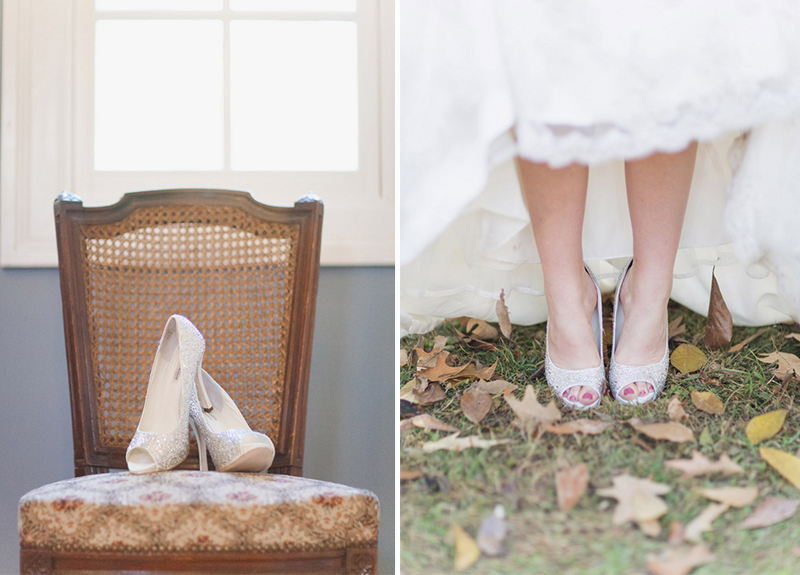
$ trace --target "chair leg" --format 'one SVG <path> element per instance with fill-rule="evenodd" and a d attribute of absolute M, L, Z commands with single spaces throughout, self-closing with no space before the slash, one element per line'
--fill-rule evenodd
<path fill-rule="evenodd" d="M 46 550 L 28 549 L 20 548 L 20 573 L 23 575 L 50 575 L 53 571 L 53 559 L 51 553 Z"/>
<path fill-rule="evenodd" d="M 345 567 L 345 573 L 349 575 L 377 575 L 377 548 L 372 548 L 350 548 L 346 549 Z"/>

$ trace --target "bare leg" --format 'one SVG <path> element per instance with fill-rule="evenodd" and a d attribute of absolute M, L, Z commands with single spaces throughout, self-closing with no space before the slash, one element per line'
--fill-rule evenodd
<path fill-rule="evenodd" d="M 663 357 L 665 336 L 667 328 L 667 305 L 671 291 L 673 269 L 680 238 L 696 157 L 697 143 L 692 143 L 686 150 L 673 154 L 654 154 L 641 160 L 626 162 L 625 169 L 628 201 L 633 233 L 633 265 L 621 289 L 620 297 L 625 314 L 625 320 L 615 355 L 618 363 L 632 365 L 649 365 L 657 362 Z M 638 381 L 622 389 L 622 396 L 627 399 L 652 392 L 652 385 Z"/>
<path fill-rule="evenodd" d="M 590 278 L 584 270 L 581 239 L 588 179 L 588 167 L 575 164 L 562 169 L 553 169 L 546 165 L 519 160 L 518 169 L 543 269 L 546 301 L 549 313 L 549 345 L 551 359 L 559 367 L 566 369 L 580 369 L 594 367 L 601 363 L 591 326 L 591 316 L 597 304 L 596 291 Z M 597 400 L 597 393 L 588 387 L 576 386 L 567 390 L 566 395 L 569 399 L 588 405 Z"/>

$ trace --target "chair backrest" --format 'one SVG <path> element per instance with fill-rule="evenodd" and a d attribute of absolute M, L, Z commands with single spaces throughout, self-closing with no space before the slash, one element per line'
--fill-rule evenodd
<path fill-rule="evenodd" d="M 75 471 L 76 476 L 126 468 L 125 451 L 141 416 L 151 365 L 164 324 L 174 312 L 188 317 L 206 337 L 204 368 L 228 391 L 253 429 L 270 435 L 277 449 L 271 472 L 301 475 L 303 455 L 308 384 L 319 268 L 320 239 L 323 210 L 320 200 L 308 195 L 289 209 L 258 204 L 248 193 L 222 190 L 167 190 L 126 194 L 116 205 L 84 208 L 81 199 L 65 192 L 54 203 L 73 427 Z M 181 467 L 197 469 L 197 450 L 193 440 L 189 456 Z"/>

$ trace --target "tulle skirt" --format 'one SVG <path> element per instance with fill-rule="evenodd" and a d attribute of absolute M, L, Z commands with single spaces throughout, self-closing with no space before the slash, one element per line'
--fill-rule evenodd
<path fill-rule="evenodd" d="M 736 324 L 759 325 L 800 318 L 800 3 L 792 1 L 678 0 L 445 1 L 407 0 L 400 5 L 400 233 L 401 328 L 406 332 L 426 332 L 445 318 L 466 315 L 495 321 L 495 304 L 502 290 L 513 323 L 530 324 L 547 319 L 541 268 L 514 163 L 515 156 L 560 167 L 576 162 L 591 166 L 583 238 L 584 258 L 609 291 L 618 273 L 632 253 L 632 236 L 625 192 L 624 160 L 646 157 L 655 152 L 675 152 L 698 140 L 698 155 L 674 275 L 673 299 L 702 314 L 707 310 L 712 267 Z"/>

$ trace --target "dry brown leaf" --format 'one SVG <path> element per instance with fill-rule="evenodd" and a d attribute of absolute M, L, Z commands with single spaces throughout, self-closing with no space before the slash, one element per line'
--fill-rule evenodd
<path fill-rule="evenodd" d="M 613 487 L 597 490 L 597 494 L 603 497 L 613 497 L 618 501 L 612 520 L 614 525 L 620 525 L 630 521 L 638 522 L 655 519 L 668 511 L 665 503 L 657 497 L 670 492 L 670 486 L 635 477 L 628 474 L 623 474 L 613 478 Z M 662 511 L 661 515 L 653 516 Z"/>
<path fill-rule="evenodd" d="M 417 382 L 416 378 L 413 378 L 401 387 L 399 394 L 399 399 L 407 401 L 413 403 L 418 403 L 418 400 L 416 396 L 415 390 Z"/>
<path fill-rule="evenodd" d="M 670 357 L 670 361 L 673 366 L 684 375 L 698 370 L 704 366 L 707 360 L 706 355 L 697 347 L 691 344 L 684 343 L 678 346 L 672 353 Z"/>
<path fill-rule="evenodd" d="M 432 383 L 421 393 L 414 391 L 414 394 L 417 400 L 416 403 L 423 405 L 430 405 L 444 399 L 446 395 L 444 391 L 438 383 Z"/>
<path fill-rule="evenodd" d="M 466 336 L 486 342 L 495 341 L 499 335 L 498 330 L 483 320 L 471 318 L 466 322 Z"/>
<path fill-rule="evenodd" d="M 777 367 L 772 371 L 777 377 L 782 378 L 787 375 L 791 375 L 796 378 L 800 372 L 800 358 L 793 354 L 776 351 L 770 354 L 763 354 L 759 360 L 765 363 L 778 363 Z"/>
<path fill-rule="evenodd" d="M 733 319 L 721 293 L 718 283 L 712 269 L 712 280 L 709 305 L 707 317 L 705 340 L 705 346 L 709 349 L 715 350 L 724 348 L 730 344 L 732 337 Z"/>
<path fill-rule="evenodd" d="M 496 304 L 496 312 L 501 332 L 506 338 L 510 338 L 512 327 L 509 316 L 508 309 L 505 303 L 505 299 L 504 290 L 501 290 L 500 297 Z"/>
<path fill-rule="evenodd" d="M 775 410 L 752 418 L 748 423 L 745 430 L 748 438 L 754 445 L 772 437 L 778 433 L 783 425 L 787 414 L 787 410 Z"/>
<path fill-rule="evenodd" d="M 728 353 L 732 353 L 737 352 L 744 348 L 748 344 L 768 330 L 766 327 L 760 329 L 755 333 L 738 344 L 731 347 L 728 351 Z"/>
<path fill-rule="evenodd" d="M 414 427 L 432 430 L 448 432 L 459 432 L 460 430 L 456 427 L 441 421 L 428 414 L 422 414 L 403 421 L 406 422 L 410 422 Z"/>
<path fill-rule="evenodd" d="M 696 390 L 692 390 L 691 395 L 692 402 L 697 409 L 713 415 L 721 415 L 724 411 L 724 405 L 718 396 L 710 392 L 703 392 Z"/>
<path fill-rule="evenodd" d="M 646 566 L 656 575 L 688 575 L 695 567 L 713 562 L 716 558 L 706 545 L 702 544 L 698 544 L 689 548 L 687 546 L 671 547 L 664 552 L 657 556 L 653 555 L 648 555 Z"/>
<path fill-rule="evenodd" d="M 507 381 L 503 380 L 485 381 L 481 380 L 471 386 L 471 389 L 479 390 L 489 394 L 494 395 L 502 392 L 509 387 L 513 389 L 517 387 L 516 386 Z"/>
<path fill-rule="evenodd" d="M 455 331 L 460 340 L 470 348 L 477 351 L 496 351 L 497 349 L 493 343 L 471 337 L 463 333 L 456 329 Z"/>
<path fill-rule="evenodd" d="M 477 544 L 472 537 L 465 532 L 458 524 L 452 523 L 450 530 L 450 535 L 454 542 L 455 546 L 454 567 L 455 571 L 459 572 L 468 568 L 476 562 L 480 556 L 481 552 Z"/>
<path fill-rule="evenodd" d="M 784 335 L 786 339 L 792 338 L 798 341 L 800 341 L 800 333 L 791 333 L 791 334 Z"/>
<path fill-rule="evenodd" d="M 727 475 L 741 473 L 743 470 L 739 465 L 732 461 L 727 454 L 723 454 L 717 462 L 712 462 L 708 458 L 698 451 L 694 451 L 691 459 L 681 459 L 669 460 L 664 462 L 664 466 L 683 472 L 682 478 L 707 474 L 720 473 Z"/>
<path fill-rule="evenodd" d="M 671 399 L 667 407 L 667 412 L 668 416 L 671 421 L 677 422 L 688 417 L 684 409 L 681 401 L 677 395 L 674 395 Z"/>
<path fill-rule="evenodd" d="M 405 367 L 408 363 L 408 355 L 406 351 L 407 350 L 402 349 L 400 350 L 400 354 L 399 361 L 400 367 Z"/>
<path fill-rule="evenodd" d="M 424 471 L 418 470 L 412 470 L 400 469 L 400 481 L 405 481 L 412 480 L 416 479 L 425 475 Z"/>
<path fill-rule="evenodd" d="M 679 443 L 693 440 L 694 437 L 691 429 L 679 423 L 674 422 L 646 424 L 638 418 L 633 418 L 627 421 L 627 422 L 638 431 L 654 439 L 663 440 Z"/>
<path fill-rule="evenodd" d="M 539 403 L 536 397 L 536 393 L 531 385 L 527 385 L 525 389 L 524 395 L 522 400 L 518 400 L 508 388 L 503 392 L 503 397 L 517 417 L 514 421 L 514 425 L 532 433 L 542 426 L 545 426 L 561 419 L 561 414 L 553 400 L 546 406 Z"/>
<path fill-rule="evenodd" d="M 686 332 L 686 327 L 683 321 L 683 316 L 679 316 L 668 324 L 668 339 L 672 339 Z"/>
<path fill-rule="evenodd" d="M 419 361 L 422 361 L 422 357 L 418 362 L 418 369 L 417 373 L 418 377 L 423 378 L 432 382 L 443 382 L 458 377 L 470 364 L 459 366 L 451 366 L 446 362 L 450 356 L 449 352 L 443 351 L 436 356 L 436 362 L 434 366 L 423 369 L 419 369 Z"/>
<path fill-rule="evenodd" d="M 765 447 L 760 447 L 759 452 L 762 458 L 785 478 L 796 487 L 800 490 L 800 459 L 796 456 L 777 449 Z"/>
<path fill-rule="evenodd" d="M 492 406 L 492 398 L 488 393 L 478 390 L 468 390 L 461 396 L 460 404 L 462 411 L 467 418 L 472 422 L 476 424 L 480 423 L 490 411 Z"/>
<path fill-rule="evenodd" d="M 599 420 L 579 419 L 562 424 L 551 424 L 544 426 L 544 430 L 551 433 L 562 435 L 580 433 L 590 435 L 596 435 L 601 433 L 615 424 Z"/>
<path fill-rule="evenodd" d="M 694 491 L 709 499 L 732 506 L 732 507 L 741 508 L 751 504 L 755 501 L 758 496 L 758 487 L 751 488 L 733 487 L 720 487 L 718 488 L 699 488 Z"/>
<path fill-rule="evenodd" d="M 649 537 L 654 538 L 658 538 L 661 532 L 661 522 L 657 519 L 650 519 L 652 520 L 637 521 L 636 524 L 643 533 Z"/>
<path fill-rule="evenodd" d="M 506 443 L 510 443 L 511 439 L 484 439 L 479 436 L 458 437 L 458 433 L 455 433 L 437 441 L 427 443 L 422 446 L 423 452 L 429 453 L 441 450 L 461 451 L 472 448 L 483 449 Z"/>
<path fill-rule="evenodd" d="M 556 472 L 555 477 L 556 494 L 559 507 L 562 511 L 568 511 L 574 507 L 584 494 L 588 486 L 589 475 L 587 466 L 584 462 L 580 464 L 562 469 Z"/>
<path fill-rule="evenodd" d="M 493 375 L 498 363 L 497 359 L 493 365 L 485 367 L 479 367 L 470 363 L 464 366 L 461 372 L 457 374 L 457 378 L 476 378 L 480 380 L 489 380 Z"/>
<path fill-rule="evenodd" d="M 399 426 L 399 430 L 401 434 L 406 432 L 409 431 L 415 427 L 411 421 L 411 417 L 407 419 L 401 420 Z"/>
<path fill-rule="evenodd" d="M 800 504 L 800 500 L 788 499 L 780 499 L 769 495 L 740 525 L 740 529 L 751 529 L 764 527 L 784 521 L 795 515 Z"/>
<path fill-rule="evenodd" d="M 423 348 L 415 347 L 414 350 L 417 356 L 417 361 L 416 368 L 419 370 L 432 367 L 436 365 L 438 357 L 444 349 L 447 341 L 447 337 L 439 335 L 435 337 L 433 349 L 429 352 L 425 351 Z"/>
<path fill-rule="evenodd" d="M 670 544 L 675 545 L 681 543 L 685 540 L 685 527 L 680 521 L 676 520 L 672 520 L 670 524 L 668 537 L 667 540 Z"/>
<path fill-rule="evenodd" d="M 705 509 L 686 526 L 685 533 L 686 540 L 696 542 L 700 540 L 702 533 L 712 530 L 712 523 L 731 507 L 727 504 L 721 503 L 719 504 L 711 504 Z"/>

